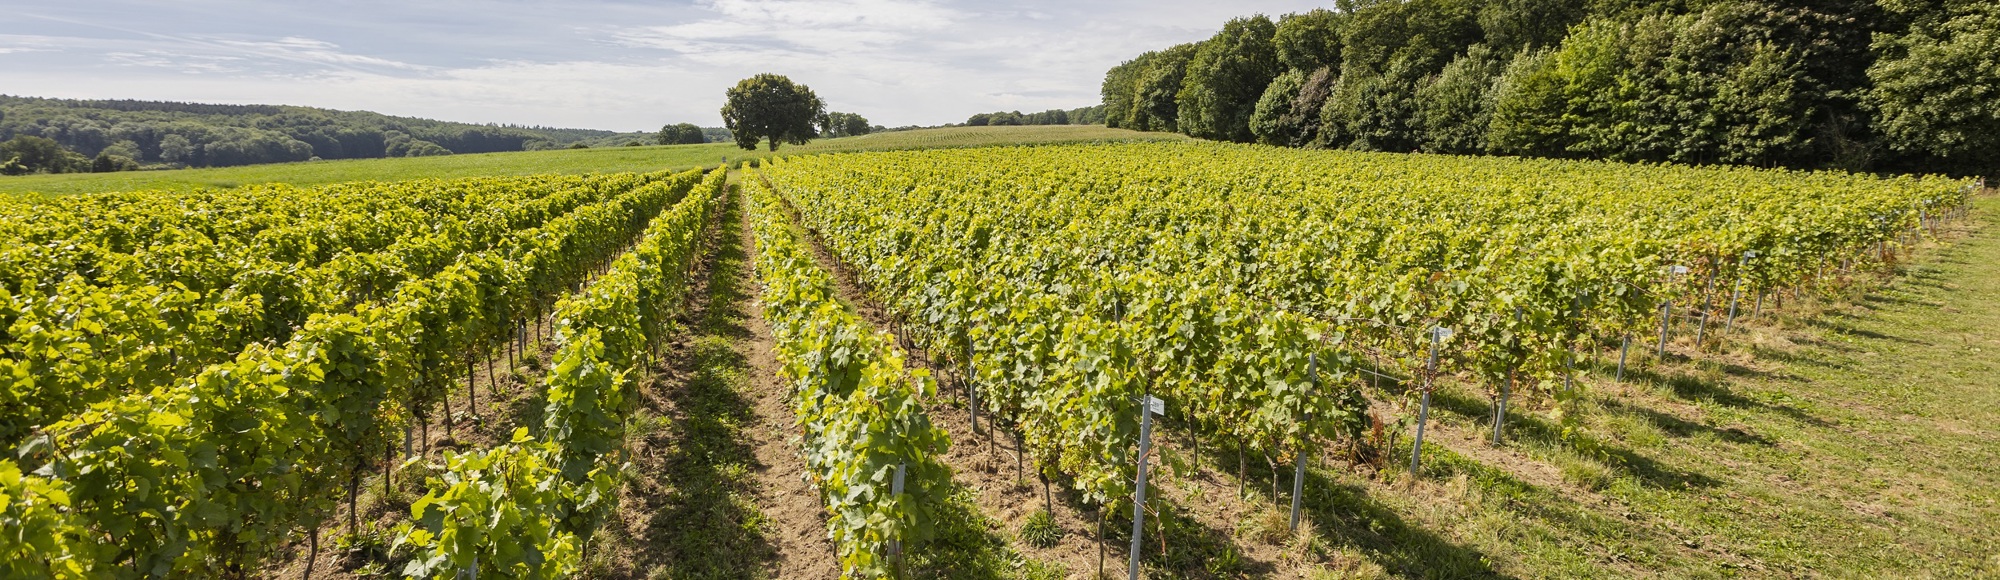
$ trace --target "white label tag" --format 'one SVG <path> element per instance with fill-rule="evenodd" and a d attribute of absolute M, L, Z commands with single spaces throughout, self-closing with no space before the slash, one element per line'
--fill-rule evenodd
<path fill-rule="evenodd" d="M 1149 395 L 1146 397 L 1145 404 L 1148 412 L 1155 415 L 1164 416 L 1165 412 L 1165 404 L 1163 400 Z"/>
<path fill-rule="evenodd" d="M 1438 340 L 1442 340 L 1450 338 L 1454 333 L 1452 329 L 1448 327 L 1439 326 L 1433 328 L 1432 333 Z"/>

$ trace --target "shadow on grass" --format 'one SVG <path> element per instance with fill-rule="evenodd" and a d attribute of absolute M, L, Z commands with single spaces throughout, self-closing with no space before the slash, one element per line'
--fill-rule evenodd
<path fill-rule="evenodd" d="M 1012 550 L 993 522 L 977 510 L 973 493 L 954 483 L 950 499 L 943 504 L 941 513 L 936 514 L 936 535 L 927 542 L 909 547 L 909 563 L 904 575 L 911 578 L 959 578 L 982 580 L 1063 578 L 1065 574 L 1060 568 L 1025 559 Z"/>
<path fill-rule="evenodd" d="M 1727 442 L 1749 445 L 1772 446 L 1774 442 L 1764 437 L 1737 429 L 1723 429 L 1699 423 L 1691 422 L 1669 414 L 1617 400 L 1605 400 L 1601 403 L 1606 409 L 1619 413 L 1635 416 L 1646 421 L 1662 431 L 1678 437 L 1688 437 L 1700 434 L 1705 434 Z"/>
<path fill-rule="evenodd" d="M 1146 534 L 1142 539 L 1142 565 L 1150 571 L 1149 577 L 1208 578 L 1267 577 L 1273 573 L 1268 563 L 1243 561 L 1231 533 L 1202 524 L 1187 514 L 1188 510 L 1177 503 L 1163 498 L 1149 498 L 1150 507 L 1146 522 Z M 1130 548 L 1130 520 L 1128 515 L 1120 526 L 1118 517 L 1107 528 L 1118 530 L 1106 536 Z"/>
<path fill-rule="evenodd" d="M 1824 319 L 1815 319 L 1808 322 L 1810 326 L 1839 334 L 1892 342 L 1916 346 L 1932 346 L 1922 341 L 1884 334 L 1837 322 L 1831 316 Z M 1861 317 L 1843 316 L 1838 317 L 1850 320 L 1861 320 Z"/>
<path fill-rule="evenodd" d="M 1791 405 L 1764 402 L 1741 395 L 1720 382 L 1679 374 L 1669 376 L 1650 369 L 1628 367 L 1626 374 L 1627 382 L 1653 385 L 1667 389 L 1676 397 L 1686 401 L 1708 402 L 1738 409 L 1776 413 L 1800 422 L 1816 426 L 1827 426 L 1825 421 Z"/>
<path fill-rule="evenodd" d="M 671 578 L 748 577 L 777 553 L 763 532 L 763 517 L 750 502 L 755 454 L 740 426 L 756 422 L 750 403 L 741 397 L 731 379 L 746 376 L 748 363 L 722 340 L 706 337 L 697 341 L 693 354 L 698 366 L 689 382 L 670 398 L 675 410 L 672 423 L 648 445 L 670 449 L 659 464 L 664 470 L 639 477 L 656 479 L 658 499 L 646 524 L 646 541 L 638 547 L 637 570 L 664 569 Z"/>
<path fill-rule="evenodd" d="M 1141 547 L 1141 565 L 1147 572 L 1143 576 L 1157 578 L 1220 578 L 1267 577 L 1274 572 L 1268 563 L 1245 561 L 1230 531 L 1209 526 L 1190 515 L 1191 510 L 1158 491 L 1149 491 Z M 1102 543 L 1105 574 L 1120 578 L 1127 569 L 1132 539 L 1132 516 L 1127 500 L 1126 507 L 1110 514 L 1102 523 L 1102 533 L 1092 544 Z M 1055 492 L 1055 498 L 1094 522 L 1107 517 L 1100 506 L 1087 504 L 1077 492 L 1069 490 Z M 1157 490 L 1169 484 L 1169 468 L 1163 455 L 1149 477 L 1149 489 Z M 1218 453 L 1209 453 L 1208 459 L 1219 467 Z M 1089 569 L 1073 571 L 1087 575 L 1096 573 L 1093 565 Z M 1074 488 L 1066 484 L 1056 489 Z"/>
<path fill-rule="evenodd" d="M 1301 508 L 1314 521 L 1319 536 L 1333 546 L 1355 546 L 1394 574 L 1412 578 L 1501 578 L 1506 577 L 1491 568 L 1488 557 L 1474 549 L 1454 544 L 1439 535 L 1410 523 L 1394 510 L 1378 502 L 1363 488 L 1338 482 L 1320 470 L 1308 469 Z"/>
<path fill-rule="evenodd" d="M 1400 513 L 1370 497 L 1366 489 L 1339 482 L 1320 467 L 1307 468 L 1300 510 L 1314 523 L 1317 536 L 1331 546 L 1352 546 L 1369 554 L 1370 559 L 1399 575 L 1418 578 L 1502 578 L 1489 566 L 1487 557 L 1475 550 L 1451 542 L 1433 532 L 1405 520 Z M 1290 505 L 1292 470 L 1289 464 L 1274 465 L 1253 454 L 1244 464 L 1243 488 L 1252 496 L 1247 501 L 1273 507 Z M 1148 556 L 1149 567 L 1170 574 L 1166 577 L 1235 577 L 1246 573 L 1256 578 L 1271 573 L 1267 570 L 1245 566 L 1231 569 L 1197 561 L 1161 560 L 1156 556 Z M 1191 545 L 1200 549 L 1174 548 L 1186 552 L 1180 557 L 1228 558 L 1228 550 L 1235 550 L 1230 536 L 1211 530 L 1205 538 L 1178 537 L 1169 526 L 1169 540 L 1175 546 Z M 1203 449 L 1203 459 L 1213 469 L 1232 478 L 1239 466 L 1237 450 L 1222 444 Z M 1274 478 L 1280 483 L 1277 498 L 1265 493 Z M 1113 532 L 1114 541 L 1130 542 L 1128 532 Z M 1209 544 L 1188 544 L 1205 539 Z M 1129 531 L 1130 519 L 1123 520 Z"/>
<path fill-rule="evenodd" d="M 520 395 L 503 402 L 497 411 L 501 419 L 495 423 L 493 428 L 498 438 L 505 439 L 500 433 L 510 433 L 514 426 L 526 426 L 534 436 L 541 437 L 545 420 L 547 399 L 545 384 L 539 375 L 529 375 L 527 385 L 522 390 Z"/>
<path fill-rule="evenodd" d="M 1698 364 L 1706 368 L 1712 368 L 1732 376 L 1756 379 L 1789 379 L 1768 371 L 1715 359 L 1708 356 L 1720 341 L 1735 336 L 1740 337 L 1744 331 L 1739 327 L 1732 336 L 1719 327 L 1710 329 L 1700 357 L 1692 357 L 1684 352 L 1669 350 L 1665 355 L 1665 360 L 1678 363 Z M 1656 371 L 1647 369 L 1642 361 L 1648 359 L 1658 360 L 1659 352 L 1655 338 L 1644 341 L 1634 341 L 1625 355 L 1626 364 L 1622 374 L 1625 382 L 1647 382 L 1664 383 L 1667 379 Z M 1578 355 L 1575 369 L 1578 373 L 1603 377 L 1619 377 L 1619 342 L 1613 339 L 1598 352 Z"/>
<path fill-rule="evenodd" d="M 1938 267 L 1917 267 L 1909 270 L 1893 287 L 1912 287 L 1942 290 L 1948 290 L 1950 277 L 1947 269 Z M 1972 262 L 1960 259 L 1947 258 L 1939 261 L 1943 264 L 1970 266 Z"/>
<path fill-rule="evenodd" d="M 1863 297 L 1862 301 L 1872 308 L 1878 309 L 1889 306 L 1900 307 L 1933 307 L 1935 304 L 1903 296 L 1899 296 L 1885 292 L 1874 292 Z"/>
<path fill-rule="evenodd" d="M 1595 457 L 1608 468 L 1632 477 L 1653 487 L 1663 489 L 1711 488 L 1719 484 L 1717 480 L 1702 474 L 1677 470 L 1625 448 L 1585 435 L 1571 433 L 1566 436 L 1560 427 L 1541 418 L 1521 413 L 1508 413 L 1502 439 L 1518 439 L 1571 450 L 1587 457 Z M 1455 391 L 1441 389 L 1432 393 L 1432 409 L 1473 419 L 1491 418 L 1491 405 Z"/>

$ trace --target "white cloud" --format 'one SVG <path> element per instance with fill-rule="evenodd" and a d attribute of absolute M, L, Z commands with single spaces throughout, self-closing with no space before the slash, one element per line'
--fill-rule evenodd
<path fill-rule="evenodd" d="M 855 26 L 877 29 L 910 30 L 939 30 L 951 25 L 964 16 L 957 11 L 942 7 L 933 2 L 904 0 L 714 0 L 703 3 L 704 7 L 732 18 L 794 27 Z"/>
<path fill-rule="evenodd" d="M 883 125 L 954 123 L 976 112 L 1077 107 L 1094 104 L 1104 70 L 1138 53 L 1209 36 L 1228 18 L 1256 12 L 1275 14 L 1323 6 L 1323 0 L 1270 0 L 1220 3 L 1191 0 L 1018 1 L 1003 4 L 962 0 L 697 0 L 693 5 L 613 2 L 470 4 L 463 3 L 275 4 L 230 0 L 167 4 L 105 0 L 109 5 L 0 22 L 0 54 L 10 54 L 0 73 L 0 86 L 27 87 L 44 96 L 310 105 L 456 120 L 638 130 L 673 121 L 717 125 L 723 91 L 740 79 L 762 72 L 785 74 L 814 88 L 836 110 L 858 112 Z"/>
<path fill-rule="evenodd" d="M 43 35 L 0 34 L 0 54 L 16 54 L 58 52 L 62 49 L 62 38 Z"/>
<path fill-rule="evenodd" d="M 306 63 L 315 63 L 340 66 L 363 66 L 382 67 L 407 70 L 425 70 L 429 67 L 363 55 L 343 52 L 334 43 L 298 37 L 284 37 L 273 41 L 250 41 L 219 39 L 205 39 L 223 47 L 233 48 L 255 56 Z"/>
<path fill-rule="evenodd" d="M 136 52 L 110 52 L 105 55 L 109 61 L 118 64 L 132 66 L 172 69 L 191 74 L 217 74 L 238 72 L 244 70 L 239 64 L 243 59 L 237 57 L 181 53 L 162 50 L 145 50 Z"/>

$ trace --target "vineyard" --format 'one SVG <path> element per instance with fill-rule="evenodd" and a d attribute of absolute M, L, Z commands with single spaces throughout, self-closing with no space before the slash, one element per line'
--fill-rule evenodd
<path fill-rule="evenodd" d="M 829 244 L 928 349 L 963 369 L 983 411 L 1018 429 L 1042 474 L 1070 479 L 1087 502 L 1114 505 L 1132 495 L 1140 399 L 1150 394 L 1171 401 L 1168 414 L 1204 437 L 1241 442 L 1267 462 L 1286 463 L 1336 443 L 1363 454 L 1370 423 L 1364 376 L 1414 377 L 1437 371 L 1429 353 L 1491 387 L 1496 415 L 1516 393 L 1561 400 L 1575 396 L 1574 358 L 1609 341 L 1623 345 L 1669 316 L 1691 316 L 1721 332 L 1724 304 L 1732 317 L 1746 294 L 1755 301 L 1833 282 L 1828 278 L 1891 259 L 1890 247 L 1965 203 L 1964 190 L 1946 181 L 1617 166 L 1597 163 L 1383 155 L 1332 158 L 1247 147 L 1133 145 L 900 153 L 787 160 L 764 172 Z"/>
<path fill-rule="evenodd" d="M 1453 374 L 1488 391 L 1493 444 L 1504 443 L 1508 400 L 1526 398 L 1572 429 L 1582 393 L 1577 360 L 1611 350 L 1619 377 L 1655 348 L 1664 359 L 1672 332 L 1694 332 L 1690 357 L 1720 350 L 1720 337 L 1766 304 L 1848 289 L 1860 274 L 1891 268 L 1906 247 L 1965 209 L 1969 187 L 1944 180 L 1574 162 L 1391 155 L 1320 155 L 1240 146 L 1147 144 L 805 157 L 774 163 L 760 173 L 935 364 L 957 379 L 963 400 L 1017 438 L 1042 482 L 1061 481 L 1102 518 L 1129 519 L 1141 449 L 1142 398 L 1164 398 L 1168 420 L 1192 438 L 1197 455 L 1205 440 L 1234 448 L 1240 481 L 1252 456 L 1268 467 L 1276 499 L 1279 469 L 1324 454 L 1379 464 L 1392 445 L 1381 434 L 1385 419 L 1421 443 L 1433 378 Z M 1409 413 L 1399 418 L 1370 408 L 1385 397 Z M 1410 450 L 1410 469 L 1421 470 L 1422 452 Z"/>
<path fill-rule="evenodd" d="M 414 437 L 442 415 L 447 428 L 455 422 L 447 398 L 463 375 L 467 414 L 476 414 L 475 364 L 527 336 L 552 307 L 562 348 L 551 384 L 549 422 L 538 447 L 523 431 L 511 446 L 478 458 L 456 458 L 435 502 L 464 522 L 494 517 L 560 531 L 544 546 L 522 547 L 510 537 L 468 533 L 435 517 L 410 534 L 416 546 L 436 545 L 432 568 L 481 565 L 506 572 L 520 558 L 539 570 L 576 555 L 574 535 L 587 536 L 611 470 L 593 468 L 610 456 L 620 383 L 676 296 L 674 273 L 685 271 L 693 233 L 721 192 L 722 171 L 689 173 L 358 184 L 311 189 L 280 187 L 205 194 L 127 194 L 73 198 L 10 216 L 5 299 L 8 435 L 20 451 L 3 464 L 11 532 L 0 538 L 9 577 L 148 577 L 212 570 L 221 576 L 247 576 L 277 548 L 328 523 L 345 498 L 351 527 L 355 492 L 365 470 L 394 468 L 399 437 L 406 457 Z M 590 294 L 563 299 L 594 276 Z M 532 481 L 541 465 L 562 477 Z"/>
<path fill-rule="evenodd" d="M 762 576 L 1045 578 L 1141 570 L 1155 577 L 1263 577 L 1361 561 L 1400 576 L 1590 576 L 1739 558 L 1795 575 L 1825 561 L 1732 546 L 1726 554 L 1657 552 L 1651 543 L 1604 561 L 1542 565 L 1533 551 L 1481 553 L 1431 511 L 1368 502 L 1476 486 L 1495 500 L 1519 543 L 1639 542 L 1664 524 L 1632 514 L 1647 502 L 1682 511 L 1695 481 L 1603 434 L 1621 410 L 1659 404 L 1642 383 L 1683 394 L 1708 377 L 1764 369 L 1786 327 L 1885 284 L 1966 223 L 1978 195 L 1964 183 L 1938 178 L 1548 160 L 1307 151 L 1197 141 L 867 152 L 767 158 L 755 169 L 451 179 L 97 194 L 0 204 L 0 575 L 8 578 L 305 577 L 508 578 Z M 636 467 L 661 465 L 647 437 L 719 407 L 659 395 L 690 387 L 696 309 L 741 313 L 762 314 L 718 339 L 752 354 L 720 374 L 769 377 L 779 411 L 734 410 L 725 439 L 777 424 L 784 453 L 716 470 L 743 514 L 689 509 L 660 524 L 650 497 L 688 495 L 696 483 Z M 680 527 L 714 545 L 728 533 L 768 539 L 784 559 L 761 567 L 626 569 L 647 525 Z M 713 291 L 717 239 L 734 227 L 753 248 L 740 301 Z M 1704 397 L 1818 429 L 1796 406 L 1702 388 Z M 765 489 L 810 489 L 811 516 L 785 515 Z M 1688 420 L 1652 418 L 1653 423 L 1739 442 L 1765 439 Z M 1620 504 L 1636 533 L 1596 513 Z M 727 449 L 667 450 L 718 463 Z M 1562 474 L 1535 479 L 1536 463 L 1561 463 Z"/>

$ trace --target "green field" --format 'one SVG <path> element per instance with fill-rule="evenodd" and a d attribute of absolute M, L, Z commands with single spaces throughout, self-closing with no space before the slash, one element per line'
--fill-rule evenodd
<path fill-rule="evenodd" d="M 719 164 L 725 159 L 759 158 L 772 154 L 767 150 L 745 151 L 727 142 L 696 145 L 653 146 L 471 154 L 432 157 L 326 161 L 215 168 L 95 174 L 61 174 L 0 178 L 0 194 L 56 195 L 154 189 L 177 190 L 226 187 L 275 182 L 308 185 L 354 181 L 525 175 L 545 173 L 596 173 L 671 170 Z M 788 154 L 1111 141 L 1171 141 L 1188 139 L 1178 134 L 1141 132 L 1097 126 L 1011 126 L 1003 127 L 957 127 L 883 133 L 813 141 L 807 145 L 782 147 L 778 153 Z"/>

